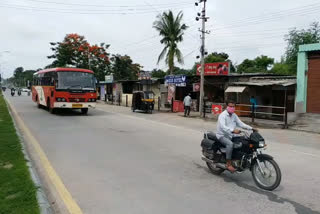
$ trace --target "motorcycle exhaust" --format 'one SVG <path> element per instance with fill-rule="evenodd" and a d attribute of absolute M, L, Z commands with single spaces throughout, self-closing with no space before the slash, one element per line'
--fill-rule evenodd
<path fill-rule="evenodd" d="M 213 161 L 205 157 L 202 157 L 202 160 L 211 164 L 215 164 Z"/>
<path fill-rule="evenodd" d="M 225 165 L 225 164 L 220 163 L 216 163 L 213 161 L 205 157 L 202 157 L 202 160 L 206 162 L 214 165 L 215 167 L 223 169 L 227 169 Z"/>
<path fill-rule="evenodd" d="M 227 170 L 225 169 L 227 169 L 225 164 L 219 163 L 214 164 L 216 165 L 216 167 L 223 169 Z"/>

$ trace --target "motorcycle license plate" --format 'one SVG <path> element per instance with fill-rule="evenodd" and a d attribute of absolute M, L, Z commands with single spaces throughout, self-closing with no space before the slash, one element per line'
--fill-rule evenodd
<path fill-rule="evenodd" d="M 72 108 L 82 108 L 84 106 L 81 104 L 72 104 Z"/>

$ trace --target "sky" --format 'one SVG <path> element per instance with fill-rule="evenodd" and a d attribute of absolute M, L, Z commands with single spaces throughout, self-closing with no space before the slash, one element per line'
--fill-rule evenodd
<path fill-rule="evenodd" d="M 52 54 L 49 42 L 62 41 L 65 35 L 71 33 L 77 33 L 84 36 L 90 44 L 99 44 L 103 42 L 110 45 L 109 54 L 128 54 L 134 62 L 143 65 L 143 70 L 162 69 L 168 69 L 164 62 L 157 64 L 158 56 L 163 48 L 156 30 L 151 27 L 157 15 L 170 9 L 176 14 L 182 10 L 184 15 L 183 20 L 189 27 L 185 33 L 183 42 L 178 45 L 184 57 L 184 64 L 176 66 L 184 68 L 191 68 L 197 60 L 196 58 L 199 54 L 201 22 L 197 22 L 195 18 L 201 10 L 201 6 L 195 6 L 195 1 L 189 0 L 178 0 L 174 1 L 166 0 L 70 0 L 0 0 L 0 71 L 5 78 L 11 77 L 16 67 L 22 66 L 25 70 L 42 68 L 53 61 L 46 57 Z M 289 30 L 295 27 L 299 29 L 308 27 L 312 22 L 320 20 L 320 0 L 240 0 L 207 0 L 207 15 L 206 29 L 211 33 L 206 35 L 206 52 L 225 52 L 229 54 L 230 58 L 235 64 L 239 64 L 246 58 L 252 59 L 260 55 L 265 55 L 275 58 L 278 62 L 285 51 L 286 43 L 283 38 Z"/>

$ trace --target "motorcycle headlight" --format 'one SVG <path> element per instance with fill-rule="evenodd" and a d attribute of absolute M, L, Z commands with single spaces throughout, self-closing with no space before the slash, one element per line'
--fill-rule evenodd
<path fill-rule="evenodd" d="M 265 141 L 259 141 L 259 146 L 260 148 L 264 148 L 265 146 Z"/>

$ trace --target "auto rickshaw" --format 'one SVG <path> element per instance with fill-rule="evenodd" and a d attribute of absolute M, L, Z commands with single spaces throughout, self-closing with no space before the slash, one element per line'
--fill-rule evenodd
<path fill-rule="evenodd" d="M 137 91 L 133 93 L 132 102 L 132 111 L 135 112 L 135 110 L 141 110 L 146 112 L 147 113 L 152 113 L 152 110 L 154 110 L 154 102 L 155 104 L 154 93 L 151 91 Z"/>

